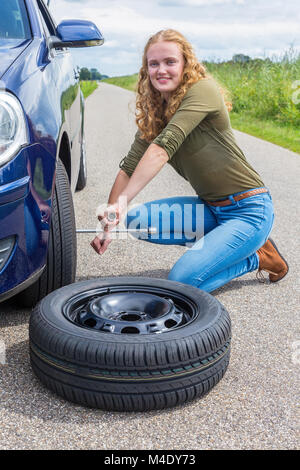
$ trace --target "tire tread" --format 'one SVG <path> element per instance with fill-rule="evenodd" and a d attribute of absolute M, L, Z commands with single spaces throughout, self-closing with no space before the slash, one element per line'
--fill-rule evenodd
<path fill-rule="evenodd" d="M 54 392 L 73 402 L 87 406 L 120 411 L 144 411 L 152 409 L 160 409 L 180 404 L 205 395 L 223 377 L 228 365 L 230 352 L 231 326 L 229 314 L 217 300 L 209 304 L 214 311 L 214 319 L 203 330 L 192 326 L 186 334 L 186 328 L 178 328 L 175 332 L 151 336 L 152 340 L 145 338 L 134 339 L 134 335 L 121 335 L 120 341 L 116 335 L 103 333 L 99 336 L 83 334 L 87 331 L 79 327 L 71 334 L 67 327 L 73 325 L 65 318 L 63 327 L 55 322 L 47 308 L 46 299 L 37 305 L 31 315 L 29 329 L 31 361 L 34 372 L 44 384 Z M 56 303 L 52 300 L 56 296 L 61 296 L 61 291 L 72 291 L 70 286 L 50 294 L 52 308 Z"/>
<path fill-rule="evenodd" d="M 55 186 L 52 199 L 51 222 L 49 233 L 47 260 L 44 270 L 38 280 L 33 284 L 20 293 L 17 297 L 18 303 L 25 307 L 33 307 L 43 298 L 48 294 L 58 288 L 69 284 L 75 281 L 76 267 L 76 232 L 73 202 L 67 174 L 62 162 L 58 159 L 56 170 Z"/>
<path fill-rule="evenodd" d="M 77 382 L 71 385 L 59 381 L 46 374 L 32 361 L 32 365 L 34 372 L 44 385 L 53 392 L 71 402 L 93 408 L 99 408 L 109 411 L 147 411 L 155 409 L 162 409 L 180 405 L 205 396 L 223 377 L 228 366 L 229 358 L 226 358 L 219 366 L 212 376 L 210 376 L 198 383 L 189 385 L 183 384 L 181 388 L 163 392 L 149 392 L 142 395 L 135 393 L 122 393 L 103 392 L 100 394 L 85 388 L 80 388 Z"/>

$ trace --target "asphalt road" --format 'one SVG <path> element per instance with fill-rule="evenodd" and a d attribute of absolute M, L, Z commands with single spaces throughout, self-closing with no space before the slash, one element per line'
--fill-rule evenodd
<path fill-rule="evenodd" d="M 299 236 L 300 164 L 299 155 L 272 144 L 236 131 L 237 140 L 249 160 L 260 173 L 273 196 L 276 218 L 272 235 L 290 265 L 290 272 L 282 282 L 272 285 L 259 283 L 253 272 L 212 293 L 227 307 L 231 317 L 233 333 L 231 360 L 226 374 L 216 387 L 204 398 L 173 409 L 143 413 L 120 413 L 89 409 L 72 404 L 56 396 L 41 385 L 31 371 L 28 352 L 28 324 L 30 311 L 16 307 L 12 301 L 0 305 L 0 340 L 6 347 L 4 364 L 0 365 L 0 449 L 7 449 L 191 449 L 295 449 L 299 447 L 299 430 L 296 406 L 299 395 L 300 338 L 299 325 Z M 77 228 L 96 228 L 95 212 L 97 205 L 106 201 L 121 159 L 128 150 L 135 132 L 134 117 L 134 94 L 113 86 L 101 83 L 98 89 L 86 101 L 86 134 L 88 158 L 88 186 L 80 193 L 75 193 Z M 166 278 L 168 271 L 186 248 L 173 246 L 160 246 L 130 239 L 115 240 L 103 256 L 99 257 L 89 246 L 92 235 L 78 234 L 78 259 L 77 280 L 120 275 L 145 276 Z M 190 186 L 167 165 L 157 177 L 144 189 L 135 202 L 139 202 L 175 195 L 190 195 Z"/>

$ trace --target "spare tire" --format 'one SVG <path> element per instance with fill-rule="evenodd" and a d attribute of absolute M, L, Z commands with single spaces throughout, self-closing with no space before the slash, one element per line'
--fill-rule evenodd
<path fill-rule="evenodd" d="M 174 406 L 204 395 L 223 377 L 229 363 L 231 330 L 230 319 L 226 310 L 215 297 L 196 288 L 177 282 L 152 278 L 116 277 L 83 281 L 63 287 L 46 296 L 32 312 L 29 325 L 31 363 L 34 372 L 44 385 L 67 400 L 86 406 L 119 411 L 143 411 Z"/>

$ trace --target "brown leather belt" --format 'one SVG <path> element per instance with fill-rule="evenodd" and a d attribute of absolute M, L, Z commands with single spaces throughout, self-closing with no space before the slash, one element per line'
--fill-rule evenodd
<path fill-rule="evenodd" d="M 266 188 L 256 188 L 258 189 L 251 190 L 235 196 L 233 196 L 233 200 L 237 201 L 262 193 L 266 193 L 270 191 Z M 216 201 L 215 202 L 205 201 L 205 202 L 210 205 L 215 206 L 227 206 L 232 204 L 232 203 L 231 199 L 224 199 L 226 200 Z"/>

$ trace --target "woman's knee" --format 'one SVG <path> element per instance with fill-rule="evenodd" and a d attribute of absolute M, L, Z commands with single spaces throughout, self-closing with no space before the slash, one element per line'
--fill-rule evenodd
<path fill-rule="evenodd" d="M 124 220 L 124 224 L 127 229 L 143 228 L 147 228 L 148 226 L 148 211 L 147 204 L 142 204 L 134 207 L 129 210 L 126 215 Z"/>
<path fill-rule="evenodd" d="M 139 239 L 146 241 L 152 241 L 152 233 L 147 231 L 151 225 L 149 203 L 137 205 L 129 210 L 126 215 L 123 222 L 126 228 L 129 232 L 134 238 Z"/>
<path fill-rule="evenodd" d="M 181 271 L 175 268 L 172 268 L 168 275 L 168 280 L 171 280 L 177 282 L 186 283 L 188 276 L 187 276 Z"/>
<path fill-rule="evenodd" d="M 176 268 L 174 268 L 169 272 L 168 276 L 168 280 L 174 281 L 193 286 L 194 287 L 201 288 L 201 284 L 203 283 L 203 280 L 193 273 L 180 270 Z"/>
<path fill-rule="evenodd" d="M 173 267 L 169 273 L 168 276 L 168 280 L 179 282 L 186 284 L 195 285 L 196 280 L 195 277 L 191 271 L 191 270 L 185 268 L 185 266 L 180 263 L 180 259 Z"/>
<path fill-rule="evenodd" d="M 214 263 L 207 254 L 201 250 L 196 250 L 190 249 L 183 255 L 182 255 L 174 265 L 169 273 L 168 278 L 170 280 L 172 280 L 197 287 L 201 287 L 201 284 L 210 276 L 210 272 Z"/>

